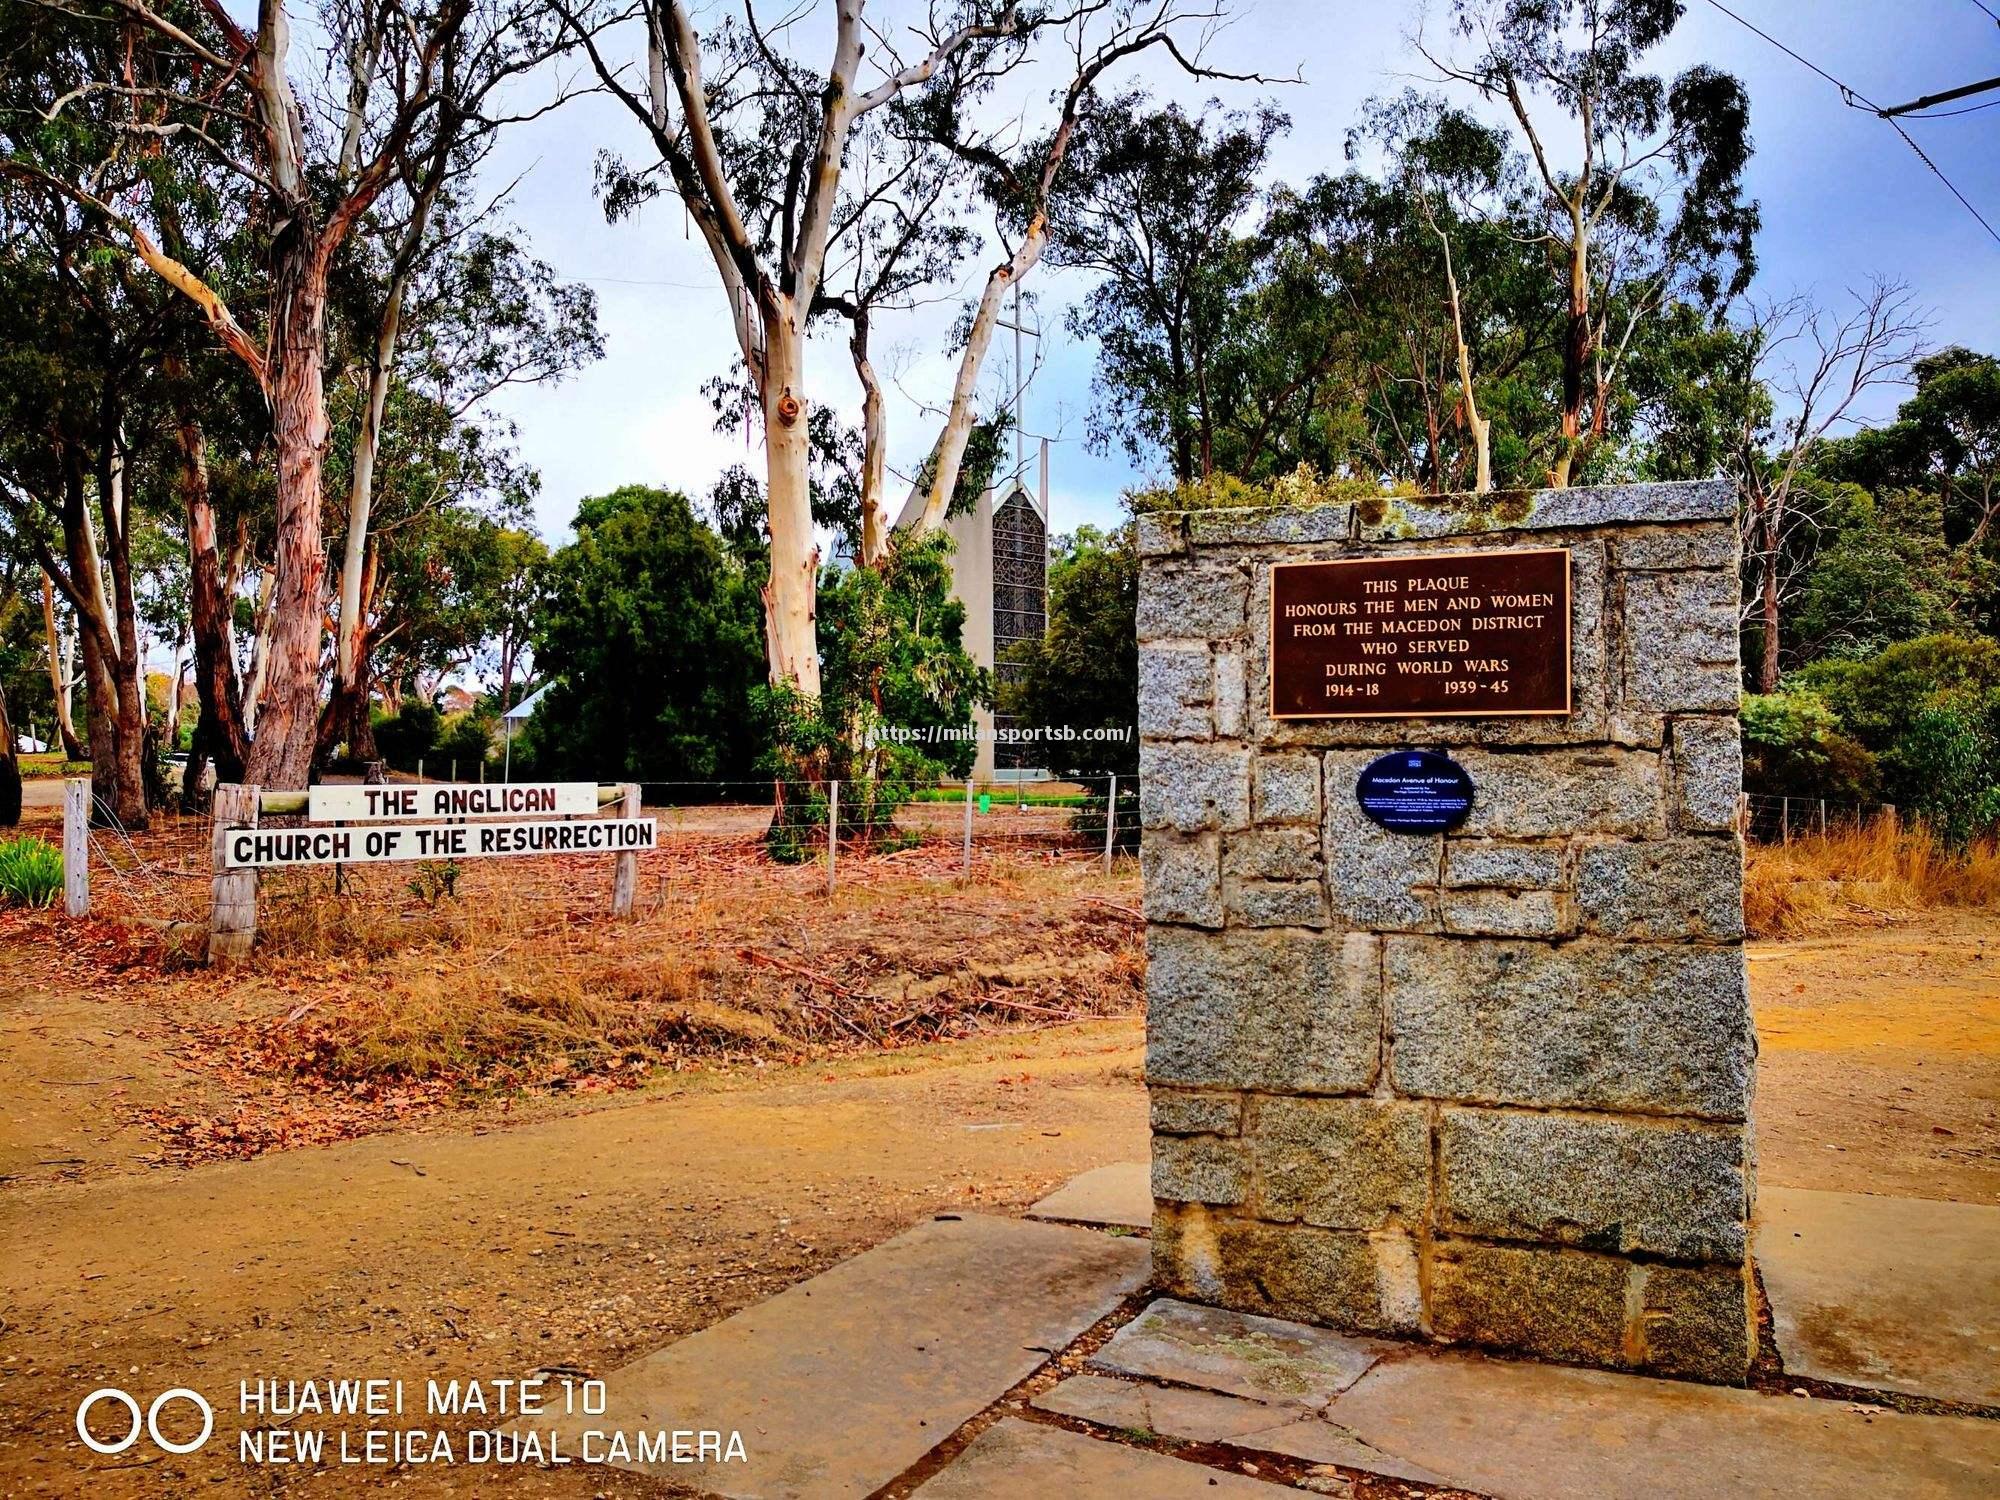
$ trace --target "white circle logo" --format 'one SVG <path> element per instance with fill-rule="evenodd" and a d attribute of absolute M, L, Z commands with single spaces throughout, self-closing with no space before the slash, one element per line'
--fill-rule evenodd
<path fill-rule="evenodd" d="M 85 1445 L 99 1454 L 114 1455 L 125 1451 L 135 1444 L 143 1427 L 156 1446 L 171 1454 L 183 1455 L 199 1449 L 212 1435 L 214 1423 L 213 1409 L 201 1394 L 189 1388 L 172 1388 L 155 1397 L 142 1416 L 138 1401 L 128 1393 L 117 1388 L 106 1387 L 94 1391 L 84 1398 L 77 1411 L 75 1428 Z M 162 1408 L 175 1399 L 187 1401 L 200 1410 L 201 1427 L 198 1435 L 189 1442 L 177 1443 L 164 1436 L 160 1430 L 159 1417 Z M 130 1429 L 119 1441 L 109 1443 L 101 1441 L 90 1432 L 88 1421 L 92 1408 L 105 1400 L 121 1405 L 130 1413 Z"/>

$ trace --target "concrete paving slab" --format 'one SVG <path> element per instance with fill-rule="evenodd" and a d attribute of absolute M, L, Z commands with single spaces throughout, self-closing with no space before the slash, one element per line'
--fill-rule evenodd
<path fill-rule="evenodd" d="M 1986 1419 L 1863 1413 L 1852 1405 L 1555 1366 L 1495 1361 L 1468 1356 L 1414 1354 L 1380 1363 L 1329 1407 L 1326 1415 L 1366 1445 L 1444 1475 L 1449 1483 L 1503 1500 L 1601 1500 L 1608 1496 L 1644 1496 L 1648 1500 L 1924 1500 L 1987 1500 L 2000 1491 L 2000 1424 Z"/>
<path fill-rule="evenodd" d="M 1085 1172 L 1032 1206 L 1026 1213 L 1030 1218 L 1119 1227 L 1150 1228 L 1153 1207 L 1149 1162 L 1117 1163 Z"/>
<path fill-rule="evenodd" d="M 609 1375 L 607 1412 L 581 1425 L 633 1435 L 661 1430 L 741 1431 L 748 1462 L 633 1464 L 628 1467 L 717 1495 L 759 1500 L 868 1494 L 895 1477 L 1099 1319 L 1143 1282 L 1150 1262 L 1144 1241 L 1058 1226 L 973 1215 L 928 1222 L 771 1299 Z"/>
<path fill-rule="evenodd" d="M 1755 1252 L 1772 1309 L 1778 1347 L 1787 1372 L 1816 1379 L 2000 1407 L 2000 1206 L 1765 1187 L 1759 1193 Z"/>
<path fill-rule="evenodd" d="M 1295 1490 L 1057 1428 L 1009 1418 L 985 1430 L 960 1456 L 914 1492 L 926 1500 L 1049 1500 L 1053 1497 L 1105 1497 L 1110 1500 L 1144 1496 L 1148 1500 L 1274 1500 Z"/>
<path fill-rule="evenodd" d="M 1116 1374 L 1171 1381 L 1258 1400 L 1321 1407 L 1360 1378 L 1381 1357 L 1405 1347 L 1384 1341 L 1355 1338 L 1302 1324 L 1161 1298 L 1109 1340 L 1090 1361 L 1095 1367 Z"/>
<path fill-rule="evenodd" d="M 1187 1441 L 1222 1444 L 1319 1463 L 1340 1464 L 1404 1481 L 1443 1484 L 1439 1474 L 1368 1446 L 1309 1407 L 1275 1405 L 1211 1391 L 1157 1386 L 1082 1374 L 1068 1379 L 1032 1402 L 1038 1408 L 1112 1428 L 1151 1432 Z"/>

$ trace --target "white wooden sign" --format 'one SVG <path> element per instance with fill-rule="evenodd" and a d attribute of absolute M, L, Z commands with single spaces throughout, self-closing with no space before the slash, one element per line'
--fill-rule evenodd
<path fill-rule="evenodd" d="M 572 821 L 510 821 L 461 824 L 378 825 L 350 828 L 231 829 L 226 834 L 225 860 L 229 868 L 250 868 L 559 854 L 633 853 L 657 847 L 658 822 L 651 818 L 591 818 Z"/>
<path fill-rule="evenodd" d="M 308 816 L 314 822 L 406 819 L 595 814 L 599 807 L 596 783 L 424 783 L 367 785 L 315 785 L 309 789 Z"/>

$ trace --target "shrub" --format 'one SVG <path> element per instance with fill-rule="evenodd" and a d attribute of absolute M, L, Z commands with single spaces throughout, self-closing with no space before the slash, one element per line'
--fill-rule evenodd
<path fill-rule="evenodd" d="M 0 898 L 35 908 L 51 906 L 63 887 L 63 865 L 61 853 L 53 846 L 38 838 L 23 835 L 0 844 Z"/>
<path fill-rule="evenodd" d="M 1755 793 L 1796 796 L 1841 801 L 1872 801 L 1879 795 L 1880 773 L 1874 754 L 1841 729 L 1838 719 L 1820 697 L 1801 688 L 1768 695 L 1746 695 L 1741 706 L 1745 790 Z"/>
<path fill-rule="evenodd" d="M 378 750 L 385 761 L 396 769 L 413 770 L 419 758 L 434 757 L 441 723 L 437 711 L 430 704 L 413 701 L 405 705 L 398 714 L 379 720 L 375 726 L 375 736 Z"/>

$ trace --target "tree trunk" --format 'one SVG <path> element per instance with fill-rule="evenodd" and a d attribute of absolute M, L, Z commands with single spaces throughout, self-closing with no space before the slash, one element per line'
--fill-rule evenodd
<path fill-rule="evenodd" d="M 253 614 L 254 623 L 249 674 L 242 701 L 242 721 L 246 736 L 254 740 L 258 708 L 262 701 L 268 666 L 272 618 L 273 571 L 265 569 L 260 578 L 257 601 Z"/>
<path fill-rule="evenodd" d="M 321 524 L 321 466 L 329 432 L 323 388 L 325 261 L 301 223 L 286 228 L 274 258 L 273 295 L 278 321 L 270 386 L 278 477 L 270 632 L 262 700 L 245 773 L 250 783 L 269 788 L 301 789 L 307 786 L 317 735 L 325 553 Z"/>
<path fill-rule="evenodd" d="M 56 725 L 64 759 L 73 762 L 84 759 L 84 750 L 74 726 L 72 693 L 75 679 L 75 636 L 65 637 L 58 629 L 53 581 L 45 571 L 42 576 L 43 617 Z"/>
<path fill-rule="evenodd" d="M 996 326 L 1003 294 L 1018 283 L 1038 261 L 1047 240 L 1047 221 L 1038 214 L 1031 220 L 1022 242 L 1010 260 L 993 269 L 983 292 L 961 358 L 944 430 L 940 438 L 929 493 L 913 531 L 921 535 L 942 524 L 957 485 L 975 416 L 974 399 L 979 374 Z"/>
<path fill-rule="evenodd" d="M 242 783 L 248 747 L 231 638 L 231 602 L 223 580 L 216 522 L 209 485 L 204 433 L 188 406 L 179 405 L 176 412 L 182 467 L 181 480 L 190 556 L 189 608 L 196 690 L 201 716 L 196 735 L 206 757 L 215 763 L 218 783 Z M 194 776 L 199 768 L 191 763 L 188 775 Z"/>
<path fill-rule="evenodd" d="M 1551 478 L 1553 488 L 1567 488 L 1571 480 L 1573 467 L 1582 441 L 1582 409 L 1584 402 L 1585 374 L 1591 347 L 1587 246 L 1587 233 L 1578 214 L 1574 214 L 1569 273 L 1567 322 L 1563 350 L 1561 428 L 1560 444 Z"/>
<path fill-rule="evenodd" d="M 1776 692 L 1779 678 L 1780 653 L 1779 542 L 1780 518 L 1778 509 L 1769 495 L 1763 498 L 1759 545 L 1764 558 L 1760 592 L 1761 650 L 1757 678 L 1759 693 L 1767 695 Z"/>
<path fill-rule="evenodd" d="M 878 567 L 888 551 L 889 518 L 886 509 L 886 421 L 884 397 L 869 354 L 869 312 L 865 306 L 856 314 L 850 345 L 855 370 L 863 389 L 863 451 L 860 502 L 861 526 L 861 566 L 872 568 Z"/>
<path fill-rule="evenodd" d="M 810 506 L 807 418 L 803 389 L 803 335 L 789 299 L 780 298 L 780 305 L 767 316 L 762 400 L 766 431 L 768 519 L 770 538 L 770 576 L 764 588 L 769 675 L 772 687 L 793 689 L 810 700 L 820 696 L 820 667 L 816 646 L 816 590 L 818 557 Z"/>
<path fill-rule="evenodd" d="M 100 816 L 107 811 L 128 829 L 146 827 L 147 813 L 142 772 L 143 700 L 138 697 L 136 676 L 120 653 L 118 630 L 110 614 L 86 492 L 87 483 L 81 458 L 73 449 L 65 456 L 62 525 L 84 664 L 93 797 Z"/>

